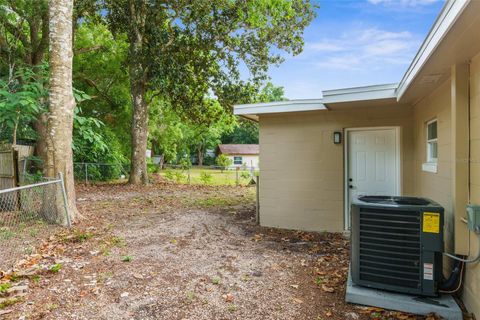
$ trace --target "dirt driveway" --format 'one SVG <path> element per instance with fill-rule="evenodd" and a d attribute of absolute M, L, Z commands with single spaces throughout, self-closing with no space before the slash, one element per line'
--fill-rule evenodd
<path fill-rule="evenodd" d="M 395 314 L 344 304 L 344 283 L 347 270 L 348 243 L 341 234 L 324 234 L 282 231 L 259 227 L 254 224 L 254 188 L 216 187 L 189 187 L 158 182 L 140 189 L 122 185 L 108 186 L 79 187 L 78 204 L 84 218 L 73 230 L 53 236 L 39 248 L 37 253 L 26 259 L 13 279 L 17 286 L 28 286 L 18 303 L 12 305 L 4 316 L 9 319 L 301 319 L 396 319 Z"/>

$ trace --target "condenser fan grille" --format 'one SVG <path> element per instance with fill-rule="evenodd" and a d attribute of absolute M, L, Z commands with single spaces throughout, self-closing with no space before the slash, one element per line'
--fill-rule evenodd
<path fill-rule="evenodd" d="M 360 280 L 385 284 L 402 287 L 417 288 L 421 288 L 421 275 L 420 271 L 421 251 L 420 233 L 421 227 L 420 212 L 412 211 L 401 211 L 397 210 L 391 211 L 384 209 L 361 208 L 359 214 L 359 274 Z"/>

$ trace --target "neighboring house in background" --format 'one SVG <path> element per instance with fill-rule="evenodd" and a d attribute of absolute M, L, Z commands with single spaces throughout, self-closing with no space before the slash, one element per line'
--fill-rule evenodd
<path fill-rule="evenodd" d="M 259 168 L 259 144 L 220 144 L 218 147 L 218 154 L 224 154 L 232 160 L 232 164 L 231 167 L 236 167 Z"/>
<path fill-rule="evenodd" d="M 216 154 L 215 149 L 207 149 L 205 153 L 205 157 L 215 158 Z"/>
<path fill-rule="evenodd" d="M 259 122 L 262 168 L 259 187 L 260 223 L 265 226 L 318 231 L 341 231 L 349 228 L 351 199 L 363 194 L 410 195 L 431 198 L 445 207 L 445 238 L 446 250 L 461 255 L 475 255 L 478 250 L 478 235 L 468 230 L 465 221 L 467 203 L 480 204 L 480 1 L 459 0 L 447 2 L 400 83 L 324 91 L 322 99 L 300 100 L 235 106 L 234 113 Z M 467 264 L 462 298 L 468 309 L 480 318 L 480 263 Z"/>

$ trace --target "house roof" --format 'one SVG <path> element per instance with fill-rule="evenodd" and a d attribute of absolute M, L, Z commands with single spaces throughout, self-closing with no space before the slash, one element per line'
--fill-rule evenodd
<path fill-rule="evenodd" d="M 466 63 L 475 55 L 480 51 L 480 43 L 478 36 L 478 30 L 480 30 L 480 1 L 474 0 L 465 0 L 459 1 L 449 0 L 445 4 L 442 10 L 402 79 L 397 90 L 397 101 L 405 103 L 415 103 L 437 87 L 447 79 L 451 74 L 451 68 L 453 65 Z"/>
<path fill-rule="evenodd" d="M 259 153 L 259 145 L 257 144 L 220 144 L 218 147 L 219 151 L 221 154 L 232 155 L 258 155 Z"/>
<path fill-rule="evenodd" d="M 323 99 L 296 99 L 298 100 L 293 100 L 276 102 L 258 103 L 238 105 L 234 106 L 234 115 L 240 115 L 255 121 L 258 121 L 258 114 L 279 113 L 300 111 L 304 111 L 325 110 L 327 109 L 323 103 Z"/>
<path fill-rule="evenodd" d="M 480 1 L 468 0 L 461 1 L 447 0 L 430 31 L 400 82 L 396 84 L 387 84 L 323 91 L 322 98 L 316 99 L 294 100 L 278 102 L 238 105 L 234 106 L 234 114 L 258 121 L 258 115 L 262 114 L 322 110 L 332 110 L 344 108 L 353 108 L 365 106 L 389 106 L 410 103 L 414 103 L 431 91 L 450 75 L 450 65 L 466 61 L 480 50 L 480 41 L 473 41 L 478 35 L 480 28 Z"/>
<path fill-rule="evenodd" d="M 331 110 L 344 107 L 348 104 L 355 104 L 367 102 L 371 103 L 395 103 L 396 99 L 395 91 L 396 91 L 398 84 L 384 84 L 378 85 L 359 87 L 323 91 L 323 98 L 319 99 L 301 99 L 277 102 L 260 103 L 237 105 L 234 108 L 234 114 L 239 115 L 258 122 L 258 114 L 278 113 L 321 110 Z"/>

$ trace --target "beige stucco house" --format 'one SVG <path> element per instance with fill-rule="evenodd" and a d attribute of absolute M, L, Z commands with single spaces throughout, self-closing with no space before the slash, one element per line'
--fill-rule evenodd
<path fill-rule="evenodd" d="M 478 249 L 478 235 L 468 231 L 465 221 L 467 203 L 480 204 L 480 1 L 457 0 L 447 2 L 405 74 L 398 84 L 393 84 L 325 91 L 321 99 L 301 100 L 235 106 L 235 114 L 258 121 L 260 126 L 260 158 L 262 165 L 260 180 L 260 223 L 265 226 L 318 231 L 340 231 L 348 229 L 350 201 L 355 196 L 366 194 L 412 195 L 431 198 L 445 207 L 446 213 L 445 233 L 447 250 L 463 255 L 475 256 Z M 480 318 L 480 264 L 467 265 L 463 299 L 468 309 Z"/>
<path fill-rule="evenodd" d="M 222 154 L 226 156 L 230 159 L 232 164 L 230 167 L 233 168 L 239 168 L 258 169 L 259 165 L 259 144 L 219 144 L 217 154 Z"/>

